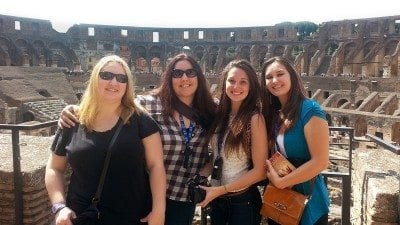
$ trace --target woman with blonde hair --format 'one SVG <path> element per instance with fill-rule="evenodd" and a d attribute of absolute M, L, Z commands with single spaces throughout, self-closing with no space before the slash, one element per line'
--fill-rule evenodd
<path fill-rule="evenodd" d="M 97 190 L 107 151 L 111 150 L 111 158 L 98 204 L 98 209 L 100 213 L 98 224 L 105 225 L 117 224 L 128 225 L 148 223 L 149 224 L 160 225 L 164 224 L 166 177 L 163 161 L 161 140 L 158 126 L 155 121 L 134 102 L 134 82 L 133 77 L 125 61 L 120 57 L 114 55 L 104 57 L 97 63 L 92 72 L 85 93 L 79 106 L 79 125 L 72 128 L 59 129 L 54 140 L 50 157 L 47 164 L 45 180 L 55 218 L 56 225 L 69 225 L 74 223 L 74 219 L 84 212 L 90 205 Z M 65 196 L 63 175 L 69 163 L 72 170 L 67 196 Z M 120 132 L 117 137 L 113 148 L 107 149 L 110 142 L 120 123 L 123 124 Z"/>

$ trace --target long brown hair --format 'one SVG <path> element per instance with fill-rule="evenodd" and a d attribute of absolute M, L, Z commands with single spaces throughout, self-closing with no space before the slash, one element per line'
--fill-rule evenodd
<path fill-rule="evenodd" d="M 298 74 L 295 70 L 291 62 L 283 57 L 273 57 L 268 60 L 263 64 L 261 76 L 261 86 L 265 96 L 264 99 L 264 107 L 263 109 L 265 118 L 268 122 L 267 125 L 269 145 L 273 145 L 277 134 L 276 127 L 275 129 L 276 123 L 280 124 L 284 121 L 287 121 L 285 131 L 290 130 L 297 121 L 300 114 L 301 106 L 303 100 L 307 98 L 305 93 L 305 89 Z M 291 88 L 289 91 L 287 104 L 283 107 L 280 103 L 278 98 L 269 92 L 266 86 L 266 71 L 270 65 L 275 62 L 277 62 L 284 66 L 288 72 L 290 76 Z M 272 146 L 268 146 L 270 150 L 273 149 Z"/>
<path fill-rule="evenodd" d="M 216 104 L 213 99 L 209 90 L 209 86 L 201 69 L 200 66 L 194 58 L 184 53 L 181 53 L 172 58 L 166 69 L 162 75 L 161 83 L 160 87 L 153 92 L 153 94 L 159 97 L 161 102 L 162 108 L 163 116 L 168 117 L 172 117 L 174 109 L 171 102 L 178 99 L 175 93 L 172 86 L 172 78 L 171 73 L 177 63 L 184 60 L 188 61 L 192 66 L 197 73 L 198 86 L 194 96 L 192 107 L 197 110 L 204 121 L 204 127 L 202 128 L 208 129 L 212 122 L 215 115 L 216 108 Z"/>
<path fill-rule="evenodd" d="M 221 91 L 220 102 L 218 106 L 216 120 L 213 125 L 213 131 L 221 138 L 227 131 L 227 136 L 225 142 L 225 154 L 229 156 L 232 152 L 238 154 L 241 146 L 243 146 L 245 153 L 249 155 L 251 154 L 251 134 L 249 129 L 251 128 L 251 118 L 256 113 L 261 113 L 261 88 L 257 78 L 257 75 L 255 70 L 247 60 L 233 60 L 222 70 Z M 229 119 L 231 108 L 231 100 L 227 95 L 225 90 L 228 73 L 232 68 L 238 68 L 244 71 L 248 77 L 249 81 L 249 93 L 241 104 L 237 113 L 229 125 Z"/>

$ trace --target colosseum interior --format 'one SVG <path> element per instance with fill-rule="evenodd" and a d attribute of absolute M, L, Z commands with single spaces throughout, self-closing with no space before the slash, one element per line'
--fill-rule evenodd
<path fill-rule="evenodd" d="M 400 15 L 394 16 L 325 22 L 320 24 L 305 22 L 294 23 L 286 22 L 272 26 L 217 28 L 167 28 L 108 26 L 96 24 L 81 24 L 70 27 L 66 33 L 60 33 L 54 30 L 50 21 L 28 18 L 0 15 L 0 124 L 29 124 L 57 119 L 64 105 L 77 103 L 83 92 L 88 75 L 98 59 L 108 54 L 118 54 L 126 60 L 137 78 L 137 89 L 139 93 L 157 87 L 160 75 L 171 57 L 180 52 L 187 52 L 196 58 L 204 71 L 213 90 L 218 91 L 219 75 L 222 68 L 231 60 L 239 58 L 248 60 L 258 70 L 266 59 L 276 56 L 283 56 L 291 60 L 302 77 L 309 97 L 318 101 L 327 112 L 330 125 L 337 127 L 353 127 L 356 139 L 361 140 L 353 156 L 353 180 L 351 224 L 371 224 L 380 225 L 399 224 L 400 206 L 399 191 L 400 181 L 400 156 L 366 140 L 367 134 L 379 137 L 391 146 L 398 147 L 400 143 Z M 50 224 L 51 218 L 43 182 L 43 173 L 51 138 L 46 137 L 54 133 L 53 129 L 36 132 L 26 132 L 20 137 L 25 146 L 21 146 L 24 202 L 24 224 Z M 0 130 L 0 224 L 13 224 L 14 216 L 11 139 L 9 130 Z"/>

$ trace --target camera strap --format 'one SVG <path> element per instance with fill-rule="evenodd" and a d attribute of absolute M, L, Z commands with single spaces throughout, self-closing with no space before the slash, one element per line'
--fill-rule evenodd
<path fill-rule="evenodd" d="M 221 133 L 219 133 L 217 137 L 217 144 L 218 156 L 221 157 L 222 146 L 223 142 L 223 136 L 225 136 Z"/>
<path fill-rule="evenodd" d="M 191 162 L 192 161 L 190 156 L 192 153 L 192 148 L 189 144 L 194 135 L 195 123 L 194 121 L 190 120 L 190 124 L 188 128 L 186 128 L 183 118 L 183 116 L 180 112 L 179 115 L 179 116 L 181 131 L 183 135 L 185 147 L 184 154 L 184 160 L 183 164 L 184 168 L 187 168 Z"/>

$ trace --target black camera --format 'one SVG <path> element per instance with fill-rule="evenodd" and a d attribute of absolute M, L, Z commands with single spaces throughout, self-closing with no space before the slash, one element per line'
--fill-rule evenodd
<path fill-rule="evenodd" d="M 217 156 L 217 158 L 215 159 L 213 167 L 212 174 L 211 178 L 216 180 L 220 180 L 222 176 L 222 170 L 223 162 L 223 158 L 221 156 Z"/>
<path fill-rule="evenodd" d="M 204 200 L 206 195 L 206 191 L 197 186 L 200 186 L 198 185 L 207 186 L 211 186 L 207 178 L 207 177 L 196 174 L 193 178 L 189 179 L 187 183 L 188 187 L 188 191 L 189 199 L 190 201 L 196 203 L 196 204 L 203 201 Z"/>

